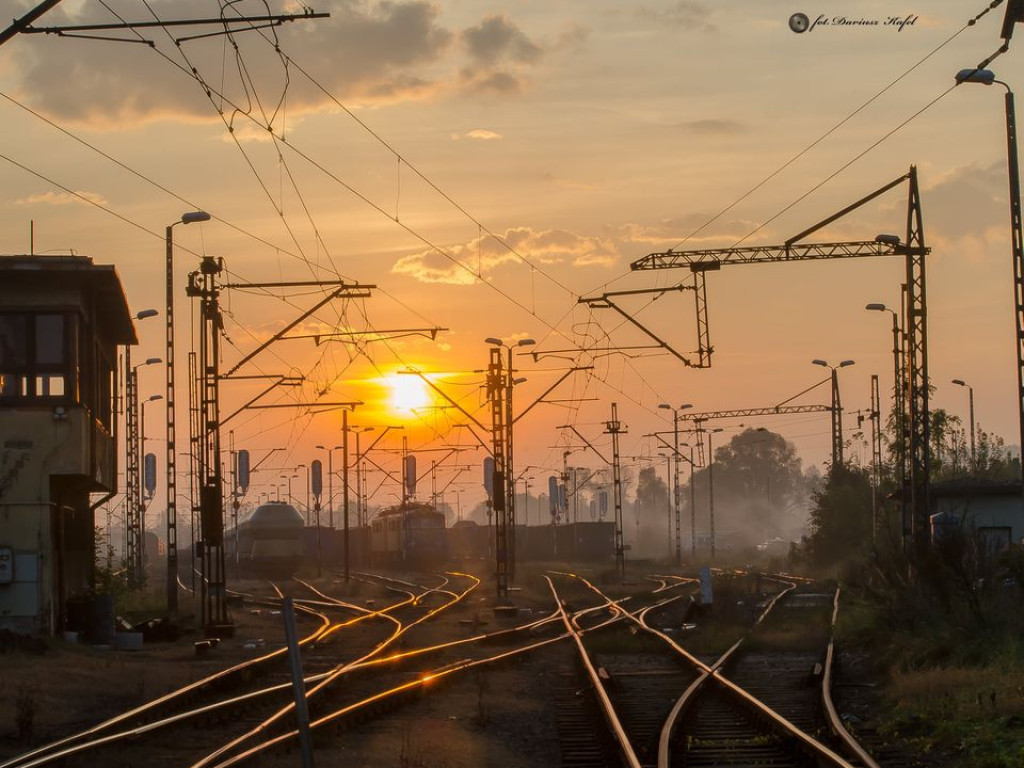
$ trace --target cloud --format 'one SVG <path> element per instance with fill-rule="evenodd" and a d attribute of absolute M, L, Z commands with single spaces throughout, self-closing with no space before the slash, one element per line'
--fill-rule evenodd
<path fill-rule="evenodd" d="M 552 52 L 578 47 L 586 37 L 585 31 L 577 26 L 567 29 L 552 41 L 538 42 L 532 39 L 503 13 L 485 17 L 479 24 L 462 30 L 460 37 L 463 49 L 468 53 L 470 62 L 462 67 L 459 72 L 461 89 L 466 92 L 487 95 L 514 95 L 522 92 L 531 84 L 527 71 Z"/>
<path fill-rule="evenodd" d="M 86 205 L 90 203 L 106 206 L 108 202 L 101 194 L 80 190 L 76 190 L 74 194 L 63 192 L 47 192 L 22 198 L 15 201 L 16 204 L 33 205 L 56 205 L 56 206 L 73 204 Z"/>
<path fill-rule="evenodd" d="M 986 167 L 973 164 L 956 168 L 942 176 L 931 186 L 922 191 L 922 205 L 926 235 L 931 231 L 941 236 L 954 238 L 971 236 L 982 237 L 992 229 L 998 228 L 1002 231 L 1008 229 L 1008 211 L 1006 169 L 1005 163 L 997 162 Z"/>
<path fill-rule="evenodd" d="M 651 8 L 643 5 L 635 11 L 636 15 L 641 18 L 690 30 L 701 31 L 715 31 L 717 27 L 710 21 L 711 11 L 705 4 L 691 0 L 677 0 L 676 3 L 666 8 Z"/>
<path fill-rule="evenodd" d="M 223 36 L 182 42 L 179 49 L 163 30 L 139 30 L 155 47 L 35 35 L 23 37 L 19 45 L 19 95 L 55 118 L 102 128 L 168 119 L 202 121 L 218 119 L 218 109 L 237 130 L 250 121 L 237 115 L 246 112 L 263 123 L 287 112 L 290 121 L 303 113 L 336 108 L 327 92 L 353 106 L 438 97 L 464 90 L 505 94 L 519 93 L 528 83 L 527 71 L 549 50 L 579 38 L 565 35 L 549 47 L 535 42 L 505 15 L 489 16 L 457 33 L 442 24 L 442 5 L 428 0 L 321 0 L 316 9 L 330 12 L 331 18 L 292 21 L 275 30 L 237 32 L 231 38 L 238 52 L 225 55 Z M 64 4 L 46 14 L 47 26 L 111 22 L 110 13 L 99 3 Z M 210 18 L 209 0 L 152 0 L 147 4 L 158 18 Z M 262 0 L 244 0 L 230 5 L 231 12 L 247 16 L 267 13 Z M 171 35 L 188 36 L 194 29 L 168 29 Z M 314 85 L 296 70 L 298 66 L 318 79 Z M 246 140 L 258 139 L 259 128 L 246 134 Z M 189 75 L 194 66 L 199 81 Z"/>
<path fill-rule="evenodd" d="M 747 126 L 740 122 L 736 121 L 716 119 L 705 119 L 685 122 L 678 124 L 679 128 L 686 132 L 701 135 L 709 135 L 732 134 L 740 133 L 747 130 Z"/>
<path fill-rule="evenodd" d="M 621 226 L 616 236 L 625 241 L 638 244 L 671 245 L 686 240 L 686 245 L 679 247 L 726 247 L 746 236 L 758 226 L 757 222 L 740 219 L 718 219 L 708 224 L 715 214 L 707 212 L 699 212 L 676 217 L 664 218 L 653 222 L 631 223 Z M 699 232 L 691 237 L 691 233 L 699 229 Z"/>
<path fill-rule="evenodd" d="M 459 140 L 463 138 L 467 138 L 473 140 L 484 141 L 499 140 L 503 138 L 502 134 L 492 131 L 484 129 L 474 129 L 462 134 L 452 134 L 452 140 Z"/>
<path fill-rule="evenodd" d="M 451 248 L 449 252 L 458 264 L 435 251 L 423 251 L 400 258 L 392 268 L 392 273 L 411 277 L 425 283 L 438 283 L 454 285 L 470 285 L 486 277 L 504 264 L 521 263 L 520 256 L 538 265 L 568 264 L 574 267 L 591 266 L 610 266 L 618 262 L 620 253 L 617 245 L 609 239 L 583 236 L 561 229 L 536 231 L 529 227 L 518 227 L 507 230 L 501 238 L 508 248 L 493 237 L 485 236 Z"/>
<path fill-rule="evenodd" d="M 462 39 L 475 63 L 489 67 L 504 61 L 527 63 L 536 61 L 542 54 L 542 48 L 531 40 L 513 23 L 502 14 L 486 17 L 479 25 L 462 30 Z"/>

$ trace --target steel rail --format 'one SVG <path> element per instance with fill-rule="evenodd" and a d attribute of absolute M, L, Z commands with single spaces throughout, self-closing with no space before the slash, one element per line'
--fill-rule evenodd
<path fill-rule="evenodd" d="M 352 668 L 353 664 L 371 659 L 395 642 L 410 629 L 452 606 L 458 603 L 479 586 L 481 580 L 469 574 L 450 571 L 450 575 L 471 579 L 473 583 L 463 591 L 441 606 L 430 610 L 423 616 L 408 624 L 399 623 L 391 635 L 361 657 L 336 668 L 311 688 L 304 692 L 307 702 Z M 265 732 L 274 724 L 294 710 L 296 703 L 290 702 L 259 724 L 192 764 L 191 768 L 206 768 L 246 742 Z M 425 594 L 439 590 L 449 583 L 445 576 L 441 586 L 426 590 Z M 414 597 L 413 604 L 417 601 Z"/>
<path fill-rule="evenodd" d="M 494 663 L 516 655 L 538 649 L 570 637 L 571 633 L 567 632 L 551 638 L 480 659 L 459 661 L 422 675 L 419 679 L 378 693 L 330 713 L 309 724 L 311 728 L 319 727 L 367 706 L 420 687 L 424 688 L 431 682 L 474 667 Z M 293 730 L 268 740 L 211 767 L 214 768 L 229 768 L 298 736 L 298 732 Z M 621 620 L 627 613 L 623 611 L 623 615 L 614 615 L 594 627 L 581 630 L 581 634 L 597 630 Z M 576 616 L 602 610 L 617 602 L 606 598 L 605 604 L 587 608 L 574 614 Z M 531 626 L 551 622 L 549 617 L 523 626 Z M 674 597 L 662 601 L 652 607 L 657 607 L 678 599 Z M 435 646 L 432 650 L 458 644 L 463 641 Z M 555 612 L 557 621 L 559 612 L 564 613 L 560 602 L 555 598 L 560 610 Z M 520 627 L 491 634 L 495 635 L 516 630 Z"/>
<path fill-rule="evenodd" d="M 597 671 L 581 640 L 580 633 L 573 625 L 565 611 L 553 582 L 549 576 L 545 575 L 547 581 L 558 606 L 560 615 L 567 630 L 575 642 L 581 659 L 601 704 L 602 709 L 614 736 L 626 765 L 630 768 L 643 768 L 636 754 Z M 616 610 L 621 611 L 617 606 Z"/>
<path fill-rule="evenodd" d="M 246 702 L 267 695 L 292 689 L 292 682 L 287 682 L 219 701 L 126 731 L 122 731 L 88 742 L 74 746 L 60 752 L 46 756 L 37 761 L 20 766 L 20 768 L 32 768 L 97 747 L 114 743 L 127 738 L 140 736 L 177 723 L 233 705 Z M 431 651 L 468 642 L 479 641 L 505 634 L 526 630 L 557 620 L 557 614 L 524 625 L 435 646 L 416 649 L 389 657 L 361 662 L 353 664 L 351 671 L 373 665 L 415 656 Z M 325 672 L 305 678 L 307 684 L 319 682 L 331 673 Z M 358 617 L 347 623 L 352 624 L 364 617 Z M 395 606 L 390 606 L 380 611 L 387 611 Z"/>
<path fill-rule="evenodd" d="M 878 764 L 846 728 L 834 705 L 831 692 L 832 686 L 836 622 L 838 616 L 841 587 L 837 587 L 834 597 L 830 638 L 827 649 L 822 682 L 822 697 L 829 725 L 832 730 L 842 741 L 845 746 L 864 764 L 865 768 L 880 768 Z"/>
<path fill-rule="evenodd" d="M 39 757 L 100 733 L 133 718 L 137 717 L 186 695 L 195 692 L 216 681 L 250 668 L 267 662 L 286 653 L 287 649 L 283 646 L 267 654 L 245 661 L 196 681 L 139 706 L 119 714 L 91 727 L 12 758 L 0 764 L 0 768 L 27 768 L 31 766 L 44 764 L 36 761 Z M 300 645 L 304 646 L 318 640 L 332 623 L 328 616 L 305 609 L 304 611 L 318 616 L 322 622 L 313 632 L 300 640 Z"/>
<path fill-rule="evenodd" d="M 660 638 L 704 673 L 699 680 L 699 685 L 696 680 L 687 690 L 695 692 L 706 679 L 711 678 L 748 704 L 799 741 L 803 745 L 841 768 L 854 768 L 849 762 L 813 737 L 800 729 L 791 722 L 721 674 L 721 659 L 712 668 L 705 664 L 681 647 L 671 638 L 660 631 L 645 624 L 636 616 L 630 614 L 627 618 L 635 623 L 644 630 Z M 755 622 L 754 627 L 761 623 L 778 601 L 796 587 L 796 583 L 773 579 L 789 585 L 787 589 L 776 595 Z M 663 726 L 663 734 L 659 741 L 659 768 L 667 768 L 668 763 L 667 745 L 671 738 L 665 739 Z M 595 592 L 601 595 L 605 594 L 588 581 L 576 576 Z M 746 635 L 725 653 L 731 656 L 747 636 Z M 662 746 L 664 742 L 666 750 L 663 763 L 662 756 Z M 673 710 L 678 718 L 678 712 L 674 706 Z"/>

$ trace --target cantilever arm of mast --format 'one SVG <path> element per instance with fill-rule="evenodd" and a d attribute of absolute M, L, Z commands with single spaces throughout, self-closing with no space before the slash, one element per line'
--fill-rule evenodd
<path fill-rule="evenodd" d="M 850 241 L 829 243 L 795 243 L 734 248 L 707 249 L 683 251 L 670 251 L 650 254 L 631 263 L 630 268 L 634 271 L 682 268 L 686 267 L 694 271 L 714 270 L 727 265 L 844 258 L 872 257 L 895 255 L 905 253 L 899 246 L 883 242 L 869 241 Z"/>
<path fill-rule="evenodd" d="M 581 440 L 582 440 L 586 447 L 593 451 L 599 458 L 607 464 L 611 464 L 611 462 L 585 437 L 576 429 L 574 425 L 567 424 L 565 425 L 560 425 L 557 429 L 569 429 Z"/>
<path fill-rule="evenodd" d="M 423 336 L 435 341 L 438 333 L 450 330 L 445 327 L 431 327 L 429 328 L 417 328 L 374 330 L 358 331 L 360 330 L 338 331 L 315 334 L 305 334 L 282 337 L 282 340 L 314 339 L 316 346 L 328 340 L 338 337 L 352 337 L 369 336 L 377 338 L 364 339 L 363 341 L 374 341 L 389 340 L 413 336 Z"/>
<path fill-rule="evenodd" d="M 457 402 L 431 381 L 421 372 L 412 368 L 408 368 L 397 372 L 400 374 L 416 375 L 430 387 L 471 421 L 480 429 L 486 432 L 490 430 Z M 483 444 L 479 437 L 476 438 Z"/>
<path fill-rule="evenodd" d="M 516 423 L 537 405 L 544 401 L 544 398 L 560 385 L 566 379 L 575 372 L 589 370 L 593 370 L 594 366 L 582 366 L 568 369 L 567 371 L 525 409 L 517 416 L 513 418 L 512 424 Z"/>
<path fill-rule="evenodd" d="M 231 32 L 246 31 L 256 24 L 277 26 L 286 22 L 330 17 L 330 13 L 309 11 L 299 14 L 283 14 L 248 16 L 223 16 L 215 18 L 164 20 L 89 24 L 83 25 L 68 25 L 41 27 L 23 26 L 19 31 L 28 34 L 49 34 L 64 35 L 69 32 L 73 33 L 135 29 L 183 27 L 188 26 L 217 26 L 224 27 L 237 24 L 246 25 L 240 30 L 230 30 Z M 53 6 L 56 2 L 41 4 Z M 225 34 L 225 30 L 218 33 Z"/>
<path fill-rule="evenodd" d="M 627 291 L 607 292 L 595 297 L 581 297 L 577 302 L 599 309 L 612 309 L 647 336 L 656 342 L 658 348 L 665 350 L 689 367 L 700 367 L 681 354 L 628 313 L 613 302 L 611 297 L 648 294 L 654 293 L 661 294 L 673 291 L 696 290 L 696 286 L 678 285 L 654 289 L 642 289 Z"/>
<path fill-rule="evenodd" d="M 246 409 L 253 408 L 258 401 L 278 386 L 300 386 L 305 379 L 299 376 L 269 375 L 255 375 L 247 377 L 236 377 L 236 379 L 243 379 L 272 378 L 276 379 L 271 384 L 229 415 L 220 421 L 221 428 L 232 419 Z"/>
<path fill-rule="evenodd" d="M 717 419 L 790 414 L 813 413 L 831 412 L 831 407 L 826 405 L 803 405 L 799 406 L 776 406 L 764 408 L 726 410 L 714 412 L 692 413 L 680 413 L 679 417 L 680 421 L 687 420 L 701 423 L 705 421 Z"/>
<path fill-rule="evenodd" d="M 283 287 L 289 285 L 334 285 L 338 286 L 323 299 L 279 331 L 233 366 L 224 376 L 228 377 L 275 342 L 281 339 L 291 330 L 321 308 L 337 298 L 365 298 L 370 296 L 368 289 L 375 288 L 375 285 L 364 285 L 326 281 L 322 282 L 317 281 L 312 283 L 303 283 L 227 284 L 224 288 L 257 287 Z"/>

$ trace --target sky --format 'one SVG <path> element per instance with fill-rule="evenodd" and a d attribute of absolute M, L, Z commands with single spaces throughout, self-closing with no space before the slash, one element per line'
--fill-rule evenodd
<path fill-rule="evenodd" d="M 665 403 L 705 411 L 773 406 L 825 378 L 812 359 L 857 361 L 840 373 L 848 436 L 856 430 L 855 410 L 869 408 L 870 374 L 879 374 L 883 394 L 893 385 L 889 317 L 863 308 L 872 301 L 898 307 L 905 266 L 898 257 L 729 267 L 707 277 L 713 367 L 695 370 L 659 349 L 614 311 L 579 302 L 609 291 L 648 290 L 690 281 L 685 271 L 629 272 L 630 262 L 654 251 L 781 242 L 918 166 L 928 257 L 929 359 L 935 406 L 967 418 L 967 393 L 949 381 L 962 378 L 974 387 L 978 426 L 1019 444 L 1004 120 L 1000 86 L 954 85 L 953 75 L 997 51 L 1003 7 L 967 24 L 989 4 L 712 0 L 515 2 L 323 0 L 310 6 L 331 18 L 297 20 L 280 28 L 174 42 L 160 29 L 97 33 L 123 42 L 38 34 L 17 36 L 0 49 L 0 253 L 77 253 L 118 268 L 132 311 L 164 307 L 164 228 L 187 210 L 206 210 L 213 220 L 174 228 L 180 362 L 190 347 L 185 279 L 203 254 L 224 258 L 228 283 L 341 279 L 373 287 L 370 298 L 334 302 L 291 331 L 291 335 L 358 332 L 332 341 L 305 338 L 279 342 L 253 360 L 248 373 L 304 375 L 303 387 L 277 388 L 262 403 L 360 400 L 350 423 L 388 433 L 374 450 L 399 448 L 404 434 L 423 471 L 442 456 L 437 485 L 451 482 L 463 505 L 481 500 L 481 451 L 425 451 L 477 445 L 460 410 L 394 372 L 414 367 L 485 426 L 489 418 L 481 385 L 491 337 L 537 342 L 517 351 L 516 410 L 526 409 L 572 366 L 593 367 L 571 375 L 516 425 L 516 465 L 538 485 L 563 463 L 600 467 L 567 423 L 607 454 L 611 402 L 626 428 L 621 453 L 649 457 L 659 450 L 650 433 L 673 429 Z M 260 459 L 279 448 L 253 480 L 255 497 L 341 441 L 341 414 L 297 408 L 248 410 L 231 422 L 232 442 Z M 304 11 L 289 0 L 66 0 L 34 26 L 200 18 Z M 224 292 L 227 368 L 321 299 L 322 289 L 302 287 L 277 296 L 236 287 Z M 685 357 L 697 347 L 692 296 L 687 290 L 622 297 L 620 306 Z M 814 240 L 863 240 L 906 230 L 906 189 L 902 186 L 817 234 Z M 827 415 L 747 420 L 790 438 L 808 466 L 822 467 L 831 449 Z M 160 320 L 139 322 L 140 357 L 164 354 Z M 253 382 L 224 382 L 222 412 L 231 412 L 259 391 Z M 1021 53 L 1012 48 L 990 65 L 1012 88 L 1020 83 Z M 164 391 L 156 366 L 140 372 L 142 393 Z M 800 11 L 817 25 L 802 34 L 790 30 L 790 17 Z M 147 413 L 148 440 L 163 438 L 153 404 Z M 794 403 L 827 404 L 828 390 L 821 386 Z M 373 501 L 386 504 L 397 488 L 384 485 Z M 395 467 L 394 454 L 381 451 L 380 464 Z M 16 0 L 13 16 L 36 3 Z M 725 439 L 741 426 L 724 421 Z"/>

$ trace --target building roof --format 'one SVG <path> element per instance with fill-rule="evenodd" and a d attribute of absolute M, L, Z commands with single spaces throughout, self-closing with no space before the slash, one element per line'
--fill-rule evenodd
<path fill-rule="evenodd" d="M 5 288 L 37 290 L 59 287 L 62 283 L 90 293 L 94 296 L 100 331 L 116 344 L 137 344 L 138 340 L 122 284 L 115 268 L 111 265 L 95 265 L 90 257 L 74 255 L 0 255 L 0 272 Z"/>
<path fill-rule="evenodd" d="M 944 498 L 1022 495 L 1022 483 L 1018 481 L 996 481 L 965 478 L 932 483 L 930 487 L 930 494 L 936 498 Z"/>

